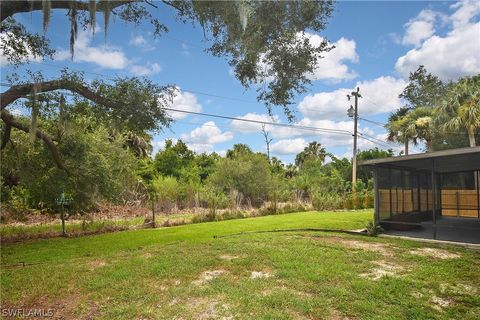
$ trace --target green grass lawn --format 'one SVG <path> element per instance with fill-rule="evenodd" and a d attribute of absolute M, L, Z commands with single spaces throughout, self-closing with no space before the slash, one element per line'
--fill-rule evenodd
<path fill-rule="evenodd" d="M 2 308 L 54 308 L 56 316 L 71 319 L 371 319 L 477 319 L 480 312 L 480 251 L 458 247 L 441 247 L 431 244 L 387 238 L 375 238 L 334 233 L 306 232 L 249 233 L 229 236 L 243 231 L 257 231 L 290 228 L 327 228 L 357 229 L 363 227 L 372 217 L 372 210 L 346 212 L 310 212 L 187 225 L 178 227 L 129 231 L 67 239 L 59 238 L 3 246 L 1 252 Z M 27 266 L 17 266 L 21 261 Z"/>

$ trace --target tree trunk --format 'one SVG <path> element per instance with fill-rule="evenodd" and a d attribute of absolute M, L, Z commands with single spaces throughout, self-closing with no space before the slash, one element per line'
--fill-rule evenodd
<path fill-rule="evenodd" d="M 470 147 L 475 147 L 476 145 L 475 137 L 475 133 L 473 129 L 468 129 L 468 135 L 469 139 Z"/>
<path fill-rule="evenodd" d="M 409 142 L 407 139 L 404 144 L 404 151 L 405 155 L 408 155 L 409 153 Z"/>

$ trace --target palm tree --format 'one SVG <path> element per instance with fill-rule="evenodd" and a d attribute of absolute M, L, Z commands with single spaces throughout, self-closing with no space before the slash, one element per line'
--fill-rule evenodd
<path fill-rule="evenodd" d="M 436 122 L 444 132 L 466 130 L 469 138 L 470 147 L 476 147 L 475 134 L 480 128 L 480 75 L 476 76 L 462 79 L 453 87 L 448 96 L 437 110 L 435 114 Z"/>
<path fill-rule="evenodd" d="M 413 137 L 409 136 L 406 131 L 405 120 L 401 120 L 409 113 L 411 109 L 407 107 L 401 107 L 389 116 L 388 122 L 385 126 L 388 132 L 387 140 L 389 141 L 396 142 L 404 144 L 404 154 L 408 156 L 409 150 L 409 141 L 413 139 Z"/>
<path fill-rule="evenodd" d="M 407 136 L 413 137 L 413 141 L 416 146 L 419 140 L 424 140 L 426 144 L 428 153 L 434 151 L 433 144 L 434 133 L 433 124 L 433 108 L 429 107 L 417 107 L 408 114 L 405 118 L 405 128 Z"/>
<path fill-rule="evenodd" d="M 321 161 L 319 163 L 323 163 L 327 155 L 327 153 L 324 147 L 319 143 L 315 141 L 311 142 L 310 142 L 308 146 L 304 148 L 304 150 L 298 154 L 297 155 L 295 160 L 295 164 L 300 167 L 304 164 L 303 163 L 308 159 Z"/>
<path fill-rule="evenodd" d="M 388 140 L 405 143 L 405 154 L 408 155 L 408 147 L 409 141 L 412 141 L 416 146 L 420 140 L 425 141 L 427 148 L 427 152 L 433 151 L 433 139 L 434 133 L 432 116 L 433 112 L 433 108 L 429 107 L 417 107 L 413 109 L 402 108 L 390 116 L 388 125 L 386 126 L 389 132 Z"/>

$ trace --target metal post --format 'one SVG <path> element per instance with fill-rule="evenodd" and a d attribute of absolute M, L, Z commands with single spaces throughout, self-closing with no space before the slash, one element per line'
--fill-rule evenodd
<path fill-rule="evenodd" d="M 457 190 L 456 195 L 456 201 L 457 217 L 461 216 L 460 215 L 460 206 L 459 197 L 459 193 Z"/>
<path fill-rule="evenodd" d="M 421 173 L 417 172 L 417 203 L 418 211 L 421 212 L 422 212 L 421 205 L 421 190 L 420 192 L 421 185 L 420 174 Z"/>
<path fill-rule="evenodd" d="M 426 208 L 427 212 L 428 212 L 430 208 L 429 205 L 429 194 L 428 181 L 428 177 L 426 174 L 426 190 L 425 188 L 426 194 Z"/>
<path fill-rule="evenodd" d="M 437 234 L 436 225 L 436 195 L 437 197 L 436 190 L 435 171 L 435 163 L 433 157 L 431 160 L 431 173 L 432 193 L 432 198 L 433 206 L 432 210 L 433 216 L 433 239 L 436 239 Z"/>
<path fill-rule="evenodd" d="M 476 181 L 477 201 L 477 216 L 479 220 L 480 218 L 480 171 L 475 171 L 477 179 L 475 179 Z"/>
<path fill-rule="evenodd" d="M 154 196 L 152 200 L 152 228 L 155 228 L 156 226 L 156 215 L 155 210 L 156 196 Z"/>
<path fill-rule="evenodd" d="M 400 213 L 399 212 L 399 200 L 398 191 L 398 187 L 396 187 L 395 191 L 396 189 L 396 214 Z"/>
<path fill-rule="evenodd" d="M 62 230 L 62 236 L 65 237 L 67 236 L 65 229 L 65 220 L 64 209 L 64 205 L 62 202 L 61 207 L 61 214 Z"/>
<path fill-rule="evenodd" d="M 402 213 L 405 213 L 405 183 L 404 170 L 402 170 L 400 171 L 401 175 L 401 185 L 402 203 Z"/>
<path fill-rule="evenodd" d="M 378 185 L 378 169 L 376 166 L 373 173 L 374 173 L 374 223 L 377 224 L 380 222 L 380 204 L 379 206 L 380 201 L 380 197 Z"/>
<path fill-rule="evenodd" d="M 390 213 L 390 217 L 391 219 L 393 215 L 392 200 L 392 181 L 391 172 L 391 168 L 388 168 L 389 178 L 389 201 Z"/>

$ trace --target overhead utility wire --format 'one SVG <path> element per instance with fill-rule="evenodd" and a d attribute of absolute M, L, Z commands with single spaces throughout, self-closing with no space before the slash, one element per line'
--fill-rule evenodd
<path fill-rule="evenodd" d="M 212 117 L 230 120 L 261 124 L 284 127 L 301 130 L 307 130 L 321 132 L 336 134 L 351 135 L 351 132 L 344 130 L 327 128 L 306 126 L 295 125 L 278 123 L 275 122 L 263 121 L 234 117 L 222 115 L 213 114 L 198 112 L 182 110 L 171 108 L 162 108 L 165 110 L 175 112 L 190 114 L 202 116 Z M 0 83 L 0 85 L 5 86 L 11 86 L 3 83 Z M 73 96 L 73 94 L 69 94 L 67 95 Z"/>
<path fill-rule="evenodd" d="M 360 117 L 359 116 L 359 120 L 361 120 L 374 124 L 383 128 L 385 128 L 385 126 L 386 124 L 379 122 L 367 119 Z"/>
<path fill-rule="evenodd" d="M 217 98 L 234 101 L 254 104 L 258 104 L 258 101 L 248 100 L 243 99 L 239 98 L 231 97 L 209 93 L 193 90 L 186 89 L 184 88 L 180 88 L 180 91 L 201 95 Z M 116 80 L 114 77 L 104 74 L 94 72 L 86 71 L 74 68 L 68 68 L 69 70 L 76 71 L 82 73 L 89 74 L 101 77 L 108 80 L 112 81 Z M 38 64 L 50 67 L 61 69 L 65 69 L 65 67 L 58 66 L 56 65 L 43 62 L 35 61 L 31 61 L 31 63 Z M 6 84 L 1 84 L 6 86 L 10 86 Z"/>
<path fill-rule="evenodd" d="M 295 129 L 317 131 L 331 133 L 347 135 L 351 135 L 352 133 L 346 130 L 325 128 L 317 127 L 303 126 L 287 124 L 249 119 L 233 117 L 221 115 L 212 114 L 197 112 L 168 108 L 164 108 L 165 110 L 183 113 L 212 117 L 230 120 L 247 122 L 261 124 L 276 126 L 282 127 L 286 127 Z"/>

